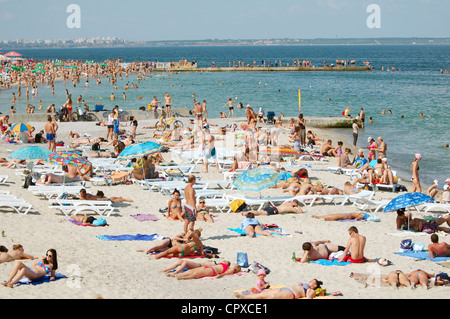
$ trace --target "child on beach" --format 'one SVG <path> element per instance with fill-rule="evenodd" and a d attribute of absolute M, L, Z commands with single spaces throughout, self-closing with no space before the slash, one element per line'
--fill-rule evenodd
<path fill-rule="evenodd" d="M 257 274 L 258 279 L 256 284 L 256 288 L 252 288 L 252 293 L 255 289 L 257 294 L 258 293 L 259 293 L 266 289 L 270 288 L 270 284 L 264 280 L 267 275 L 264 269 L 260 269 Z"/>

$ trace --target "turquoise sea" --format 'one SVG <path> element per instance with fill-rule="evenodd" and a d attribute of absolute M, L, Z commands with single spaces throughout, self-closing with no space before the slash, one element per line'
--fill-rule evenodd
<path fill-rule="evenodd" d="M 261 106 L 266 112 L 274 111 L 278 117 L 281 111 L 288 117 L 298 116 L 298 89 L 302 90 L 302 113 L 306 116 L 339 116 L 347 106 L 351 106 L 351 115 L 356 116 L 362 106 L 365 110 L 367 119 L 372 116 L 374 122 L 360 132 L 358 147 L 367 147 L 367 138 L 382 136 L 387 143 L 389 163 L 402 179 L 410 181 L 411 173 L 409 168 L 415 153 L 422 153 L 420 171 L 422 179 L 422 188 L 426 189 L 434 179 L 438 179 L 440 187 L 450 175 L 449 152 L 444 146 L 450 142 L 448 137 L 450 101 L 450 74 L 440 73 L 441 69 L 450 69 L 450 46 L 406 46 L 281 46 L 259 47 L 200 47 L 77 49 L 53 49 L 15 50 L 28 57 L 37 59 L 90 60 L 101 62 L 107 59 L 122 58 L 124 62 L 141 61 L 154 61 L 167 62 L 180 60 L 197 61 L 200 67 L 209 67 L 214 60 L 216 66 L 228 66 L 229 61 L 243 61 L 260 64 L 262 60 L 274 64 L 276 60 L 292 64 L 293 59 L 311 60 L 313 65 L 322 67 L 324 59 L 331 65 L 337 59 L 356 59 L 356 66 L 362 66 L 363 61 L 369 61 L 376 71 L 368 72 L 239 72 L 155 74 L 138 84 L 134 75 L 119 81 L 115 102 L 111 102 L 109 98 L 113 90 L 106 79 L 98 87 L 92 79 L 88 89 L 84 89 L 83 80 L 75 89 L 70 82 L 65 86 L 59 82 L 55 87 L 55 96 L 47 86 L 39 87 L 39 98 L 44 102 L 44 108 L 53 103 L 59 108 L 65 101 L 65 88 L 69 90 L 75 100 L 80 94 L 90 106 L 103 102 L 108 110 L 117 104 L 124 110 L 135 109 L 147 105 L 155 95 L 162 101 L 165 92 L 169 92 L 174 100 L 174 107 L 192 107 L 193 93 L 198 101 L 206 100 L 210 117 L 219 117 L 219 112 L 228 110 L 222 107 L 230 97 L 236 98 L 245 105 L 249 104 L 256 110 Z M 8 114 L 13 91 L 3 90 L 0 95 L 0 112 Z M 137 84 L 139 88 L 126 90 L 127 100 L 122 99 L 122 88 L 127 82 Z M 23 112 L 27 104 L 23 94 L 22 100 L 15 103 L 18 112 Z M 348 134 L 347 146 L 352 143 L 351 130 L 339 130 Z M 384 67 L 395 67 L 396 72 L 380 70 Z M 30 103 L 37 107 L 40 101 L 30 99 Z M 244 116 L 244 111 L 238 109 L 235 116 Z M 387 115 L 381 115 L 384 108 Z M 422 112 L 425 118 L 419 118 Z"/>

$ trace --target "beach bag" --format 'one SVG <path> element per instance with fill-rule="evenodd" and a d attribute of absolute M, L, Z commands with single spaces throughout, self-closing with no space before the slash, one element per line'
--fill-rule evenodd
<path fill-rule="evenodd" d="M 105 219 L 103 218 L 99 218 L 95 220 L 92 224 L 95 226 L 102 226 L 107 225 L 107 223 Z"/>
<path fill-rule="evenodd" d="M 422 230 L 422 232 L 424 232 L 428 234 L 430 234 L 434 233 L 438 230 L 438 226 L 435 220 L 428 222 L 424 224 L 421 226 Z"/>
<path fill-rule="evenodd" d="M 28 189 L 30 185 L 31 186 L 33 186 L 36 184 L 33 181 L 33 177 L 31 175 L 27 175 L 25 178 L 23 186 L 24 189 Z"/>
<path fill-rule="evenodd" d="M 412 251 L 424 251 L 425 249 L 425 244 L 423 243 L 413 243 L 412 249 L 414 250 Z"/>
<path fill-rule="evenodd" d="M 400 244 L 400 249 L 403 253 L 404 252 L 412 251 L 412 240 L 410 239 L 404 239 L 406 240 L 402 240 Z"/>
<path fill-rule="evenodd" d="M 246 268 L 249 267 L 248 261 L 248 257 L 247 253 L 243 252 L 238 252 L 237 255 L 237 264 L 242 267 Z"/>
<path fill-rule="evenodd" d="M 257 274 L 260 269 L 263 269 L 266 273 L 267 276 L 270 272 L 270 271 L 271 270 L 266 267 L 257 262 L 253 262 L 248 268 L 248 270 L 253 272 L 253 273 Z"/>
<path fill-rule="evenodd" d="M 204 254 L 209 255 L 217 255 L 219 253 L 218 248 L 210 247 L 211 246 L 206 246 L 203 248 Z"/>
<path fill-rule="evenodd" d="M 316 296 L 326 296 L 327 291 L 326 288 L 319 288 L 315 289 Z"/>
<path fill-rule="evenodd" d="M 233 212 L 237 212 L 242 210 L 244 208 L 240 206 L 246 205 L 244 200 L 240 199 L 237 199 L 235 200 L 229 204 L 230 207 Z"/>
<path fill-rule="evenodd" d="M 441 286 L 446 285 L 450 283 L 450 281 L 449 277 L 447 273 L 440 273 L 435 276 L 435 285 L 437 286 Z"/>
<path fill-rule="evenodd" d="M 94 151 L 100 151 L 100 144 L 98 142 L 94 143 L 91 147 L 91 150 Z"/>

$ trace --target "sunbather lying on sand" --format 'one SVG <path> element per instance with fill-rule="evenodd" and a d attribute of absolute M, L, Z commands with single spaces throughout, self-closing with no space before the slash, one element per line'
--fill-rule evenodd
<path fill-rule="evenodd" d="M 13 250 L 12 251 L 8 251 L 7 247 L 1 246 L 0 253 L 0 263 L 9 262 L 14 260 L 23 259 L 35 259 L 37 258 L 28 254 L 24 253 L 24 249 L 22 245 L 21 244 L 17 244 L 13 246 Z"/>
<path fill-rule="evenodd" d="M 126 202 L 131 203 L 135 202 L 132 199 L 119 197 L 108 197 L 110 198 L 105 197 L 105 196 L 102 191 L 98 191 L 96 196 L 88 193 L 87 193 L 85 189 L 81 189 L 80 192 L 80 199 L 85 200 L 108 200 L 114 203 L 121 203 Z"/>
<path fill-rule="evenodd" d="M 215 265 L 200 267 L 188 270 L 182 273 L 177 274 L 175 277 L 180 280 L 199 279 L 205 277 L 211 277 L 220 278 L 226 275 L 229 275 L 237 273 L 241 271 L 241 267 L 236 264 L 231 264 L 227 261 Z"/>
<path fill-rule="evenodd" d="M 256 216 L 261 215 L 274 215 L 278 214 L 295 213 L 299 214 L 303 213 L 303 211 L 300 207 L 297 199 L 292 201 L 286 202 L 278 206 L 269 205 L 262 210 L 258 211 L 244 211 L 240 213 L 246 217 L 248 213 L 252 213 Z"/>
<path fill-rule="evenodd" d="M 174 263 L 161 271 L 165 273 L 166 273 L 167 276 L 175 277 L 177 274 L 183 271 L 187 268 L 187 269 L 191 269 L 210 266 L 215 266 L 219 264 L 215 261 L 213 261 L 207 260 L 209 261 L 200 262 L 200 263 L 184 259 L 179 259 Z M 222 263 L 226 263 L 230 264 L 229 261 L 224 260 L 220 262 Z"/>
<path fill-rule="evenodd" d="M 179 257 L 183 257 L 195 254 L 200 256 L 204 255 L 203 249 L 203 245 L 200 239 L 201 233 L 201 230 L 188 230 L 186 237 L 186 244 L 175 245 L 168 249 L 154 256 L 149 257 L 155 259 L 159 259 L 168 256 Z"/>
<path fill-rule="evenodd" d="M 356 220 L 354 221 L 362 220 L 366 220 L 370 215 L 367 214 L 362 212 L 356 212 L 352 213 L 339 213 L 331 214 L 320 216 L 312 216 L 313 218 L 320 219 L 324 219 L 325 221 L 329 221 L 350 220 Z"/>
<path fill-rule="evenodd" d="M 313 261 L 321 259 L 328 259 L 331 253 L 335 253 L 339 251 L 344 251 L 346 247 L 333 244 L 328 240 L 323 240 L 325 241 L 321 241 L 307 242 L 303 243 L 302 248 L 304 251 L 302 256 L 300 260 L 301 263 L 305 263 L 309 260 Z"/>
<path fill-rule="evenodd" d="M 311 299 L 315 298 L 316 294 L 315 289 L 319 288 L 323 283 L 313 278 L 309 283 L 300 283 L 296 285 L 273 289 L 266 289 L 260 293 L 252 294 L 245 295 L 240 293 L 235 293 L 235 296 L 240 299 L 295 299 L 304 298 Z"/>
<path fill-rule="evenodd" d="M 146 250 L 137 250 L 137 252 L 144 252 L 148 254 L 156 252 L 162 252 L 167 250 L 177 245 L 185 244 L 187 241 L 186 242 L 186 237 L 184 233 L 183 233 L 176 235 L 172 238 L 168 237 L 164 238 L 161 243 L 150 248 Z"/>

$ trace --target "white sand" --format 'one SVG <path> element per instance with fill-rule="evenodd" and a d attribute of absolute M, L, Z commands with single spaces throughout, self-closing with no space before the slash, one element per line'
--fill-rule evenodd
<path fill-rule="evenodd" d="M 133 205 L 120 205 L 115 213 L 107 219 L 109 227 L 81 227 L 64 220 L 67 218 L 56 210 L 48 208 L 48 201 L 35 196 L 29 191 L 22 188 L 22 180 L 10 169 L 0 167 L 0 174 L 9 174 L 9 181 L 0 188 L 27 200 L 33 204 L 33 210 L 24 217 L 10 211 L 1 211 L 0 231 L 5 230 L 6 238 L 0 238 L 0 243 L 11 250 L 13 244 L 21 243 L 27 253 L 41 257 L 51 247 L 58 251 L 59 272 L 69 278 L 33 286 L 18 285 L 13 289 L 0 286 L 0 298 L 92 298 L 99 296 L 106 298 L 186 298 L 199 299 L 234 298 L 232 291 L 255 286 L 257 276 L 251 273 L 240 276 L 230 276 L 219 279 L 206 279 L 183 281 L 167 277 L 158 271 L 172 263 L 175 259 L 149 260 L 144 254 L 135 251 L 148 248 L 160 242 L 126 241 L 101 241 L 96 235 L 153 234 L 172 236 L 183 231 L 183 223 L 166 220 L 158 209 L 166 206 L 169 198 L 157 193 L 142 190 L 136 185 L 99 186 L 94 187 L 87 183 L 89 193 L 102 189 L 107 196 L 124 196 L 134 199 Z M 214 214 L 219 221 L 213 224 L 201 222 L 196 222 L 196 228 L 203 228 L 202 239 L 204 244 L 220 249 L 220 258 L 236 263 L 237 252 L 248 252 L 249 262 L 257 261 L 273 271 L 265 279 L 273 285 L 282 284 L 289 285 L 316 278 L 322 281 L 328 292 L 341 291 L 344 298 L 432 298 L 448 296 L 448 288 L 435 287 L 427 291 L 422 289 L 410 290 L 403 288 L 397 291 L 386 287 L 366 287 L 349 277 L 350 273 L 386 273 L 398 269 L 408 272 L 420 268 L 431 273 L 448 272 L 448 268 L 429 261 L 416 261 L 393 254 L 399 251 L 400 240 L 411 237 L 414 242 L 429 243 L 429 236 L 419 236 L 406 233 L 402 236 L 386 235 L 390 233 L 398 233 L 395 228 L 395 213 L 377 213 L 382 222 L 329 222 L 315 219 L 310 216 L 339 212 L 358 211 L 350 205 L 340 206 L 317 204 L 312 207 L 306 207 L 304 215 L 259 216 L 260 223 L 275 223 L 292 235 L 272 238 L 262 237 L 251 239 L 227 230 L 239 226 L 243 218 L 238 214 Z M 312 264 L 293 263 L 291 259 L 293 251 L 300 258 L 302 242 L 329 239 L 333 243 L 345 246 L 349 237 L 347 230 L 351 226 L 356 226 L 361 234 L 367 237 L 365 256 L 369 258 L 385 257 L 395 265 L 382 268 L 371 263 L 342 266 L 323 266 Z M 92 123 L 61 124 L 58 138 L 67 141 L 67 133 L 71 128 L 80 133 L 88 132 L 93 136 L 105 136 L 106 128 L 97 126 Z M 349 177 L 310 169 L 309 173 L 313 181 L 318 180 L 342 188 Z M 133 219 L 130 214 L 156 214 L 160 220 L 141 222 Z M 0 264 L 0 281 L 7 280 L 14 263 Z M 304 162 L 312 165 L 312 169 L 325 169 L 331 165 L 336 165 L 335 158 L 325 162 Z M 0 157 L 5 157 L 20 146 L 2 143 Z M 215 173 L 215 168 L 211 166 L 209 175 L 199 174 L 203 179 L 222 179 L 222 174 Z M 377 200 L 393 198 L 398 195 L 380 190 L 375 196 Z M 264 190 L 261 194 L 275 196 L 283 194 L 278 190 Z M 321 138 L 328 138 L 328 131 L 313 129 Z M 138 132 L 146 125 L 152 125 L 154 121 L 145 122 L 141 121 Z M 43 128 L 44 123 L 32 123 L 38 130 Z M 445 234 L 440 233 L 441 241 L 449 241 Z M 213 123 L 228 123 L 223 120 L 212 120 Z M 335 144 L 341 137 L 331 136 Z M 287 134 L 283 133 L 282 137 L 287 143 Z M 28 266 L 33 261 L 24 261 Z M 148 134 L 137 139 L 143 140 Z M 197 172 L 204 168 L 198 167 Z M 165 159 L 170 159 L 167 153 Z"/>

